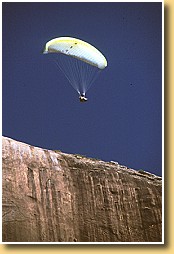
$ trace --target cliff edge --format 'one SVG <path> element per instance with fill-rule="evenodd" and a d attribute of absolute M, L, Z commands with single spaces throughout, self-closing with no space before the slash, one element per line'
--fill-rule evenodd
<path fill-rule="evenodd" d="M 3 242 L 162 242 L 162 178 L 141 170 L 137 171 L 118 164 L 117 162 L 106 162 L 77 155 L 63 153 L 59 151 L 53 151 L 40 148 L 16 141 L 7 137 L 3 137 L 2 142 L 2 201 L 3 211 L 2 216 Z"/>

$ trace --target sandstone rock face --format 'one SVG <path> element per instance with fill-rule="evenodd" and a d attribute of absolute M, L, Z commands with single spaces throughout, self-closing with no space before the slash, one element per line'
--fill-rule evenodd
<path fill-rule="evenodd" d="M 39 148 L 4 137 L 2 142 L 3 166 L 2 179 L 3 191 L 3 198 L 2 202 L 3 208 L 3 242 L 121 242 L 162 242 L 162 207 L 161 203 L 162 195 L 162 183 L 161 178 L 143 171 L 138 171 L 122 166 L 115 162 L 106 162 L 98 160 L 86 158 L 79 155 L 72 155 Z"/>

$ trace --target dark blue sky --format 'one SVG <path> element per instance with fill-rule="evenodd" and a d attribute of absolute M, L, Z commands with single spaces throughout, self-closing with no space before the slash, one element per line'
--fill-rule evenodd
<path fill-rule="evenodd" d="M 162 7 L 161 3 L 61 3 L 9 3 L 3 3 L 3 108 L 2 129 L 3 135 L 24 142 L 47 149 L 60 150 L 67 153 L 76 153 L 108 161 L 112 160 L 117 161 L 121 164 L 136 169 L 142 169 L 160 175 L 162 170 L 162 28 Z M 79 102 L 78 95 L 61 72 L 54 63 L 41 53 L 45 43 L 49 40 L 61 36 L 71 36 L 87 41 L 101 50 L 108 60 L 108 67 L 100 75 L 87 93 L 88 102 L 84 104 Z"/>

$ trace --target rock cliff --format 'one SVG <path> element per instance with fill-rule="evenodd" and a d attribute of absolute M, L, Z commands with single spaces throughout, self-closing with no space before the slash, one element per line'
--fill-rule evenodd
<path fill-rule="evenodd" d="M 162 178 L 140 170 L 141 171 L 137 171 L 118 164 L 117 162 L 106 162 L 77 155 L 63 153 L 59 151 L 53 151 L 39 148 L 4 137 L 2 141 L 3 168 L 2 175 L 3 179 L 2 181 L 3 193 L 2 197 L 3 213 L 2 225 L 3 229 L 3 242 L 161 242 L 162 234 L 161 223 L 162 225 L 162 210 L 161 206 L 162 192 Z"/>

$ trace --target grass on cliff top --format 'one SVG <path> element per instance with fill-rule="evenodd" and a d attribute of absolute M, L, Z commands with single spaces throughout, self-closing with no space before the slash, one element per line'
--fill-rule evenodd
<path fill-rule="evenodd" d="M 89 157 L 85 155 L 79 154 L 71 154 L 78 159 L 84 159 L 82 158 L 87 159 L 94 161 L 104 161 L 101 159 L 97 158 Z M 118 164 L 120 163 L 113 161 L 107 161 L 109 162 L 105 161 L 104 160 L 105 163 Z M 60 150 L 53 150 L 54 152 L 59 153 L 65 153 Z"/>
<path fill-rule="evenodd" d="M 84 158 L 97 161 L 101 160 L 101 159 L 89 157 L 85 155 L 79 154 L 71 154 L 74 156 L 78 159 L 80 159 Z M 59 153 L 64 153 L 60 150 L 53 150 L 54 152 Z"/>
<path fill-rule="evenodd" d="M 79 154 L 74 154 L 74 156 L 78 159 L 82 159 L 83 158 L 97 161 L 101 159 L 96 158 L 92 158 L 85 155 Z"/>

